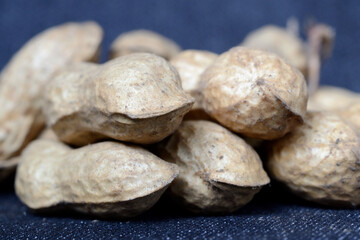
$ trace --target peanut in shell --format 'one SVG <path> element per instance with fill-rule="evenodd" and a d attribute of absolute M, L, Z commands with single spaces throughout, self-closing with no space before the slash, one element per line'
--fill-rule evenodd
<path fill-rule="evenodd" d="M 202 73 L 214 62 L 218 55 L 214 53 L 208 51 L 196 50 L 186 50 L 181 52 L 176 56 L 169 61 L 175 67 L 179 74 L 181 79 L 183 89 L 188 93 L 195 99 L 195 103 L 190 111 L 185 117 L 187 119 L 201 119 L 205 120 L 209 119 L 209 117 L 204 110 L 202 106 L 202 94 L 200 84 L 200 78 Z"/>
<path fill-rule="evenodd" d="M 155 204 L 162 194 L 178 173 L 177 167 L 160 159 L 149 152 L 137 146 L 111 142 L 103 142 L 76 149 L 72 149 L 62 143 L 52 140 L 42 140 L 34 141 L 23 151 L 16 175 L 15 186 L 16 193 L 22 202 L 31 209 L 42 212 L 63 209 L 69 209 L 86 214 L 95 215 L 101 217 L 124 218 L 131 217 L 141 214 Z"/>
<path fill-rule="evenodd" d="M 112 59 L 122 56 L 134 53 L 146 52 L 147 53 L 152 53 L 162 57 L 168 60 L 175 56 L 179 53 L 181 48 L 172 40 L 165 37 L 155 32 L 147 30 L 135 30 L 128 32 L 124 33 L 118 36 L 111 45 L 109 57 Z"/>
<path fill-rule="evenodd" d="M 1 104 L 0 113 L 0 161 L 19 155 L 22 149 L 33 139 L 38 135 L 43 128 L 45 121 L 41 113 L 42 95 L 46 84 L 51 81 L 54 73 L 61 70 L 70 63 L 85 61 L 93 61 L 97 59 L 103 34 L 100 26 L 94 22 L 85 22 L 83 23 L 68 23 L 53 27 L 37 35 L 27 42 L 12 58 L 1 73 L 0 78 L 0 100 Z"/>
<path fill-rule="evenodd" d="M 316 90 L 314 94 L 310 96 L 307 107 L 309 111 L 337 111 L 346 108 L 350 105 L 355 102 L 360 102 L 360 95 L 355 92 L 351 91 L 347 89 L 333 86 L 322 86 Z"/>
<path fill-rule="evenodd" d="M 306 110 L 307 96 L 306 83 L 302 74 L 295 68 L 288 64 L 277 55 L 263 51 L 250 49 L 242 47 L 235 47 L 220 55 L 210 67 L 203 73 L 201 83 L 203 89 L 203 106 L 207 113 L 223 125 L 233 131 L 248 137 L 263 139 L 268 140 L 282 137 L 296 127 L 302 124 Z"/>
<path fill-rule="evenodd" d="M 347 207 L 359 206 L 360 202 L 360 147 L 359 132 L 344 121 L 336 113 L 326 112 L 309 112 L 306 117 L 304 125 L 295 129 L 295 130 L 284 137 L 275 141 L 270 144 L 267 164 L 270 175 L 287 186 L 293 192 L 304 199 L 325 205 Z"/>
<path fill-rule="evenodd" d="M 73 145 L 80 146 L 106 139 L 112 139 L 143 144 L 148 144 L 160 141 L 172 133 L 180 124 L 184 115 L 191 109 L 194 100 L 183 91 L 178 73 L 166 60 L 153 54 L 145 53 L 137 53 L 117 58 L 102 65 L 88 64 L 79 64 L 58 75 L 46 90 L 44 105 L 43 109 L 46 117 L 48 126 L 52 128 L 60 140 Z"/>
<path fill-rule="evenodd" d="M 211 213 L 223 213 L 232 212 L 247 204 L 260 189 L 265 185 L 269 183 L 269 179 L 266 173 L 263 169 L 261 160 L 255 151 L 243 140 L 223 127 L 215 123 L 207 121 L 200 120 L 198 121 L 184 121 L 181 125 L 166 143 L 159 144 L 159 153 L 162 158 L 178 165 L 180 172 L 178 176 L 170 186 L 170 192 L 178 201 L 188 209 L 194 212 Z"/>

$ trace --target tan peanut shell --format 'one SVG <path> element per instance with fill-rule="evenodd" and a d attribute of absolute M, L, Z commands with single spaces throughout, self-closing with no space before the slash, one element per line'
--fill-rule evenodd
<path fill-rule="evenodd" d="M 177 55 L 181 50 L 179 46 L 173 41 L 157 33 L 147 30 L 136 30 L 124 33 L 118 36 L 111 45 L 110 50 L 110 59 L 112 59 L 129 54 L 143 52 L 152 53 L 162 57 L 168 60 Z"/>
<path fill-rule="evenodd" d="M 184 115 L 190 110 L 193 103 L 192 98 L 184 92 L 177 72 L 166 60 L 153 54 L 145 53 L 137 53 L 117 58 L 102 65 L 84 64 L 74 66 L 56 77 L 48 86 L 45 92 L 45 103 L 43 109 L 47 119 L 47 123 L 54 131 L 59 139 L 67 143 L 80 146 L 104 139 L 112 138 L 119 140 L 145 144 L 157 142 L 171 134 L 180 124 Z"/>
<path fill-rule="evenodd" d="M 14 173 L 16 169 L 16 167 L 19 162 L 21 158 L 21 156 L 17 156 L 6 160 L 7 161 L 0 161 L 0 182 L 12 175 L 12 173 Z M 54 132 L 50 128 L 46 128 L 41 132 L 37 138 L 40 139 L 53 140 L 57 140 L 57 137 Z"/>
<path fill-rule="evenodd" d="M 308 110 L 313 111 L 333 111 L 342 109 L 347 107 L 353 103 L 353 102 L 360 101 L 360 95 L 352 91 L 343 88 L 332 86 L 322 86 L 311 96 L 309 97 L 308 106 Z"/>
<path fill-rule="evenodd" d="M 6 160 L 7 161 L 0 161 L 0 182 L 12 175 L 12 173 L 14 173 L 16 169 L 16 167 L 19 162 L 21 158 L 20 156 L 16 156 Z M 49 128 L 48 128 L 46 129 L 45 129 L 39 134 L 38 138 L 40 139 L 57 140 L 57 138 L 54 132 Z"/>
<path fill-rule="evenodd" d="M 269 158 L 267 163 L 269 172 L 273 177 L 286 185 L 292 191 L 299 196 L 308 200 L 327 205 L 340 206 L 360 206 L 360 143 L 358 131 L 346 124 L 338 115 L 328 112 L 311 112 L 308 113 L 303 126 L 297 128 L 285 137 L 275 141 L 269 146 Z"/>
<path fill-rule="evenodd" d="M 104 217 L 108 216 L 122 218 L 136 216 L 153 206 L 178 173 L 176 165 L 165 162 L 149 152 L 136 146 L 112 142 L 103 142 L 76 149 L 72 149 L 62 143 L 51 140 L 35 140 L 23 151 L 16 175 L 15 186 L 16 193 L 23 203 L 33 210 L 49 210 L 63 207 L 84 213 Z"/>
<path fill-rule="evenodd" d="M 13 57 L 5 67 L 0 76 L 0 100 L 1 104 L 0 113 L 0 162 L 19 154 L 26 144 L 37 136 L 44 126 L 44 121 L 41 111 L 42 94 L 44 90 L 44 85 L 52 80 L 51 76 L 57 71 L 62 69 L 71 62 L 90 61 L 94 60 L 98 57 L 100 45 L 102 38 L 102 30 L 100 26 L 93 22 L 86 22 L 82 23 L 68 23 L 51 28 L 39 34 L 27 42 Z"/>
<path fill-rule="evenodd" d="M 205 112 L 202 107 L 202 95 L 200 85 L 200 77 L 207 67 L 208 67 L 214 62 L 218 55 L 214 53 L 208 51 L 196 50 L 185 50 L 170 60 L 170 63 L 175 67 L 179 74 L 181 79 L 183 89 L 192 96 L 196 100 L 191 110 L 184 118 L 191 119 L 207 119 L 209 118 Z"/>
<path fill-rule="evenodd" d="M 269 179 L 266 173 L 263 169 L 261 160 L 255 151 L 243 140 L 220 125 L 207 121 L 184 121 L 179 128 L 164 145 L 160 145 L 160 154 L 162 158 L 170 162 L 176 163 L 180 169 L 179 175 L 170 186 L 171 193 L 186 207 L 190 210 L 195 212 L 220 213 L 233 212 L 249 202 L 258 191 L 265 185 L 269 183 Z"/>
<path fill-rule="evenodd" d="M 264 139 L 275 139 L 283 136 L 297 126 L 302 124 L 306 110 L 307 94 L 306 83 L 302 74 L 295 68 L 290 65 L 274 54 L 258 50 L 249 49 L 242 47 L 235 47 L 224 53 L 219 56 L 212 66 L 207 69 L 202 76 L 201 84 L 204 89 L 203 94 L 203 105 L 207 113 L 228 128 L 245 136 L 250 137 Z"/>
<path fill-rule="evenodd" d="M 289 63 L 301 71 L 305 76 L 307 71 L 307 56 L 303 41 L 298 37 L 288 31 L 284 28 L 279 27 L 274 25 L 267 25 L 249 33 L 241 44 L 241 46 L 268 51 L 276 54 L 285 59 Z"/>

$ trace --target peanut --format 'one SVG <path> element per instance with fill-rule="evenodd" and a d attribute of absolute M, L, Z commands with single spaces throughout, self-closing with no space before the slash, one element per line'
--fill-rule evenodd
<path fill-rule="evenodd" d="M 110 50 L 110 59 L 112 59 L 129 54 L 143 52 L 152 53 L 162 57 L 168 60 L 177 55 L 180 51 L 180 47 L 173 41 L 157 33 L 147 30 L 136 30 L 124 33 L 117 37 L 111 45 Z"/>
<path fill-rule="evenodd" d="M 313 111 L 335 111 L 347 107 L 352 103 L 360 100 L 360 95 L 356 93 L 346 89 L 338 87 L 330 86 L 322 86 L 309 98 L 308 105 L 308 110 Z"/>
<path fill-rule="evenodd" d="M 178 173 L 177 166 L 163 161 L 141 147 L 112 142 L 104 142 L 86 146 L 82 148 L 74 149 L 54 140 L 35 140 L 22 153 L 16 176 L 15 185 L 16 193 L 23 203 L 31 209 L 40 211 L 67 208 L 83 213 L 106 217 L 126 218 L 138 215 L 150 208 L 159 198 Z"/>
<path fill-rule="evenodd" d="M 60 140 L 70 144 L 80 146 L 104 139 L 112 138 L 119 140 L 145 144 L 157 142 L 171 134 L 180 124 L 183 117 L 191 108 L 193 101 L 182 89 L 178 73 L 166 60 L 153 54 L 143 53 L 137 53 L 117 58 L 102 65 L 88 64 L 82 64 L 75 66 L 59 75 L 47 86 L 43 110 L 47 119 L 48 126 L 52 127 Z"/>
<path fill-rule="evenodd" d="M 344 122 L 338 115 L 328 112 L 311 112 L 307 114 L 304 125 L 297 128 L 291 133 L 282 138 L 271 143 L 269 147 L 269 152 L 267 165 L 270 173 L 273 177 L 286 185 L 289 189 L 302 198 L 322 204 L 336 206 L 356 206 L 360 205 L 360 191 L 359 187 L 360 181 L 360 145 L 359 132 Z"/>
<path fill-rule="evenodd" d="M 242 139 L 221 126 L 217 124 L 207 121 L 184 121 L 179 128 L 170 138 L 166 143 L 159 144 L 159 153 L 162 158 L 170 162 L 176 163 L 180 169 L 179 175 L 170 186 L 171 193 L 186 207 L 190 210 L 196 212 L 219 213 L 232 212 L 238 209 L 250 201 L 257 192 L 265 185 L 269 183 L 269 179 L 266 173 L 263 169 L 261 160 L 255 151 Z"/>
<path fill-rule="evenodd" d="M 244 136 L 269 140 L 278 138 L 283 136 L 302 123 L 306 111 L 307 95 L 306 83 L 302 74 L 295 68 L 289 65 L 276 55 L 267 52 L 239 47 L 235 47 L 220 55 L 215 61 L 202 75 L 201 83 L 203 90 L 203 104 L 206 111 L 209 115 L 233 131 L 243 134 Z"/>
<path fill-rule="evenodd" d="M 45 85 L 52 80 L 52 75 L 63 68 L 71 62 L 87 61 L 91 61 L 96 59 L 99 53 L 99 48 L 102 38 L 102 31 L 99 25 L 93 22 L 87 22 L 83 23 L 68 23 L 51 28 L 39 34 L 27 42 L 22 49 L 17 52 L 4 69 L 0 76 L 0 101 L 2 105 L 0 109 L 0 161 L 19 155 L 22 149 L 33 139 L 37 136 L 44 126 L 44 119 L 41 113 L 41 109 L 42 95 Z"/>
<path fill-rule="evenodd" d="M 195 103 L 190 111 L 185 117 L 187 119 L 202 119 L 206 120 L 210 118 L 206 113 L 202 107 L 202 95 L 200 85 L 200 77 L 207 67 L 208 67 L 214 62 L 218 55 L 211 52 L 196 50 L 187 50 L 180 53 L 169 61 L 176 69 L 179 73 L 181 80 L 183 89 L 188 93 L 195 99 Z"/>

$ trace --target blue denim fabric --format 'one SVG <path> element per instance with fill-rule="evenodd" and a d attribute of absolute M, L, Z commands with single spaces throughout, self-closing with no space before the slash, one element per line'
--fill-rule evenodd
<path fill-rule="evenodd" d="M 222 216 L 208 216 L 191 214 L 172 204 L 169 199 L 163 198 L 148 212 L 134 219 L 123 221 L 105 221 L 86 217 L 69 212 L 47 215 L 35 214 L 27 209 L 17 198 L 11 189 L 0 191 L 0 233 L 1 239 L 215 239 L 320 239 L 360 239 L 360 209 L 333 209 L 311 204 L 294 197 L 279 187 L 272 184 L 255 197 L 253 201 L 235 213 Z"/>

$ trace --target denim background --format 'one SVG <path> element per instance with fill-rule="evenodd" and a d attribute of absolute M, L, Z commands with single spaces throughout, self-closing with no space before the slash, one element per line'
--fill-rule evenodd
<path fill-rule="evenodd" d="M 220 53 L 239 43 L 249 31 L 269 23 L 285 26 L 287 18 L 294 15 L 303 23 L 309 16 L 334 27 L 337 34 L 333 57 L 324 64 L 322 71 L 322 83 L 341 86 L 360 92 L 360 43 L 360 1 L 308 1 L 293 1 L 281 0 L 277 1 L 185 0 L 133 0 L 129 1 L 103 0 L 73 0 L 42 0 L 0 0 L 0 68 L 4 67 L 13 54 L 31 37 L 49 27 L 68 21 L 96 20 L 104 29 L 105 33 L 102 58 L 104 62 L 110 42 L 121 32 L 139 28 L 144 28 L 156 31 L 174 40 L 185 49 L 191 48 L 208 50 Z M 236 213 L 226 216 L 195 216 L 174 208 L 165 198 L 149 212 L 138 218 L 124 222 L 114 221 L 99 221 L 78 216 L 69 218 L 69 213 L 54 217 L 35 215 L 27 210 L 15 196 L 10 181 L 0 186 L 0 239 L 112 239 L 137 238 L 154 239 L 162 238 L 177 239 L 223 239 L 280 239 L 360 239 L 360 210 L 327 209 L 298 200 L 273 184 L 256 197 L 254 201 Z"/>

